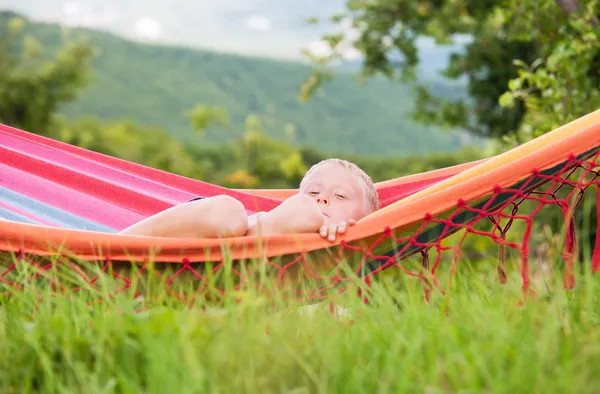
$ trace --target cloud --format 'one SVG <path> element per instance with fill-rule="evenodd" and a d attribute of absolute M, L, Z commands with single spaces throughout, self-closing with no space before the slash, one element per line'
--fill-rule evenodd
<path fill-rule="evenodd" d="M 263 15 L 253 15 L 246 19 L 245 24 L 246 27 L 252 30 L 265 31 L 270 30 L 272 26 L 271 21 L 269 18 Z"/>
<path fill-rule="evenodd" d="M 75 15 L 79 12 L 80 8 L 80 6 L 79 2 L 75 1 L 70 1 L 63 4 L 63 12 L 67 15 Z"/>
<path fill-rule="evenodd" d="M 353 47 L 343 48 L 342 53 L 344 59 L 349 60 L 356 60 L 361 58 L 362 57 L 362 53 L 360 51 Z"/>
<path fill-rule="evenodd" d="M 328 42 L 323 40 L 318 40 L 312 42 L 308 44 L 307 49 L 312 55 L 319 58 L 322 57 L 326 57 L 332 54 L 332 50 Z M 339 45 L 336 49 L 338 53 L 342 55 L 345 60 L 355 60 L 361 58 L 362 56 L 361 52 L 356 49 L 352 44 L 348 43 L 344 43 Z"/>
<path fill-rule="evenodd" d="M 146 39 L 155 39 L 161 36 L 162 30 L 161 25 L 155 20 L 151 18 L 147 17 L 141 17 L 136 21 L 135 26 L 135 33 L 139 38 Z"/>
<path fill-rule="evenodd" d="M 70 26 L 79 26 L 93 28 L 103 28 L 109 26 L 117 20 L 117 13 L 112 9 L 105 7 L 98 9 L 93 9 L 90 4 L 83 1 L 68 1 L 63 4 L 62 10 L 63 14 L 63 23 Z"/>
<path fill-rule="evenodd" d="M 336 52 L 340 54 L 345 60 L 355 60 L 359 59 L 363 56 L 360 51 L 356 49 L 355 44 L 360 36 L 360 31 L 352 26 L 352 20 L 348 18 L 344 18 L 339 25 L 342 29 L 344 36 L 343 40 L 336 45 Z M 332 54 L 331 48 L 327 42 L 319 39 L 308 43 L 307 50 L 314 55 L 312 56 L 321 57 L 326 57 Z"/>
<path fill-rule="evenodd" d="M 319 41 L 314 41 L 309 44 L 307 48 L 310 53 L 317 57 L 325 57 L 329 56 L 332 52 L 330 47 L 328 43 L 327 42 L 322 40 L 317 40 Z"/>

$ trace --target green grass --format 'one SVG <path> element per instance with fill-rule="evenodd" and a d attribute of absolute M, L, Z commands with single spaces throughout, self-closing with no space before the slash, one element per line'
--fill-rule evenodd
<path fill-rule="evenodd" d="M 560 271 L 543 274 L 539 269 L 532 284 L 536 294 L 523 300 L 518 267 L 512 267 L 509 285 L 495 283 L 495 262 L 477 266 L 462 265 L 446 295 L 434 292 L 429 303 L 424 302 L 419 279 L 393 275 L 374 283 L 369 304 L 363 304 L 353 290 L 332 300 L 347 313 L 331 315 L 327 303 L 306 307 L 290 304 L 269 312 L 260 296 L 248 294 L 242 303 L 226 298 L 220 306 L 197 303 L 190 308 L 155 287 L 163 299 L 146 308 L 128 291 L 112 297 L 88 291 L 50 296 L 48 286 L 37 283 L 2 299 L 0 327 L 0 392 L 87 393 L 484 393 L 594 393 L 600 386 L 600 331 L 598 324 L 600 279 L 583 266 L 574 290 L 562 290 Z M 446 286 L 448 279 L 442 271 L 441 285 Z M 105 280 L 105 293 L 113 281 Z"/>

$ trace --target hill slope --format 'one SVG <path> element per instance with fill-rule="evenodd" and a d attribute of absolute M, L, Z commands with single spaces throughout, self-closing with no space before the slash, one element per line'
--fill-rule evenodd
<path fill-rule="evenodd" d="M 285 139 L 285 124 L 292 123 L 296 126 L 295 142 L 319 149 L 325 152 L 391 155 L 453 150 L 461 146 L 463 138 L 458 134 L 418 125 L 408 119 L 412 104 L 412 92 L 408 87 L 381 80 L 373 80 L 362 86 L 355 83 L 350 75 L 342 74 L 326 87 L 325 94 L 303 104 L 297 100 L 299 85 L 311 71 L 309 67 L 299 63 L 254 58 L 176 47 L 140 44 L 98 31 L 78 29 L 76 33 L 88 36 L 100 53 L 93 63 L 96 79 L 80 96 L 78 100 L 63 109 L 68 116 L 93 115 L 105 120 L 128 117 L 144 124 L 160 126 L 173 135 L 184 140 L 194 138 L 185 112 L 198 103 L 224 106 L 229 112 L 237 134 L 242 133 L 244 118 L 250 112 L 269 116 L 267 131 L 273 137 Z M 49 48 L 55 48 L 60 41 L 61 27 L 52 24 L 28 23 L 26 31 L 33 34 Z M 215 128 L 204 137 L 206 141 L 224 141 L 233 138 L 232 132 Z"/>

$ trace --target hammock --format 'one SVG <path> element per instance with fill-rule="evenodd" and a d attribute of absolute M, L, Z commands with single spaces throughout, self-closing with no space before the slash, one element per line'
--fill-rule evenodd
<path fill-rule="evenodd" d="M 502 247 L 506 246 L 522 251 L 524 285 L 527 286 L 527 238 L 531 229 L 531 220 L 543 205 L 557 204 L 567 213 L 572 195 L 595 184 L 596 158 L 600 144 L 600 111 L 596 111 L 498 156 L 461 165 L 376 183 L 382 205 L 381 209 L 361 220 L 333 244 L 316 234 L 278 235 L 267 237 L 246 237 L 223 239 L 182 239 L 146 237 L 114 234 L 121 229 L 169 207 L 199 196 L 229 195 L 241 201 L 249 212 L 271 210 L 297 190 L 234 190 L 180 176 L 83 149 L 8 126 L 0 125 L 0 251 L 19 255 L 48 256 L 64 253 L 86 261 L 149 261 L 177 264 L 189 267 L 191 263 L 222 261 L 225 256 L 234 260 L 288 258 L 286 265 L 271 263 L 280 276 L 290 267 L 300 264 L 312 276 L 318 276 L 307 256 L 334 249 L 341 257 L 350 252 L 361 257 L 353 269 L 367 277 L 392 266 L 398 267 L 411 274 L 423 277 L 423 273 L 410 273 L 399 264 L 405 258 L 420 253 L 427 269 L 434 274 L 443 254 L 442 240 L 461 230 L 477 234 L 473 226 L 486 218 L 495 224 L 486 235 Z M 509 242 L 504 239 L 506 230 L 498 225 L 501 220 L 519 218 L 515 209 L 524 201 L 534 202 L 539 206 L 529 218 L 522 243 Z M 571 185 L 574 191 L 563 199 L 555 198 L 556 188 L 565 184 Z M 428 267 L 428 252 L 431 248 L 438 252 L 435 265 Z M 573 253 L 573 231 L 567 234 L 568 252 Z M 593 258 L 595 269 L 600 265 L 597 244 Z M 582 170 L 581 178 L 574 181 L 568 178 Z M 332 280 L 339 283 L 342 279 L 339 273 Z M 590 175 L 595 175 L 591 181 L 583 181 Z"/>

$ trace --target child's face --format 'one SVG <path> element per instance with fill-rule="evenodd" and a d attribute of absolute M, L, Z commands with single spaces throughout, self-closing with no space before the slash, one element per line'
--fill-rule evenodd
<path fill-rule="evenodd" d="M 327 164 L 314 170 L 303 189 L 299 192 L 306 194 L 314 199 L 320 207 L 323 214 L 334 222 L 346 221 L 351 219 L 358 220 L 366 215 L 363 192 L 358 180 L 347 170 L 340 166 L 331 164 Z"/>

